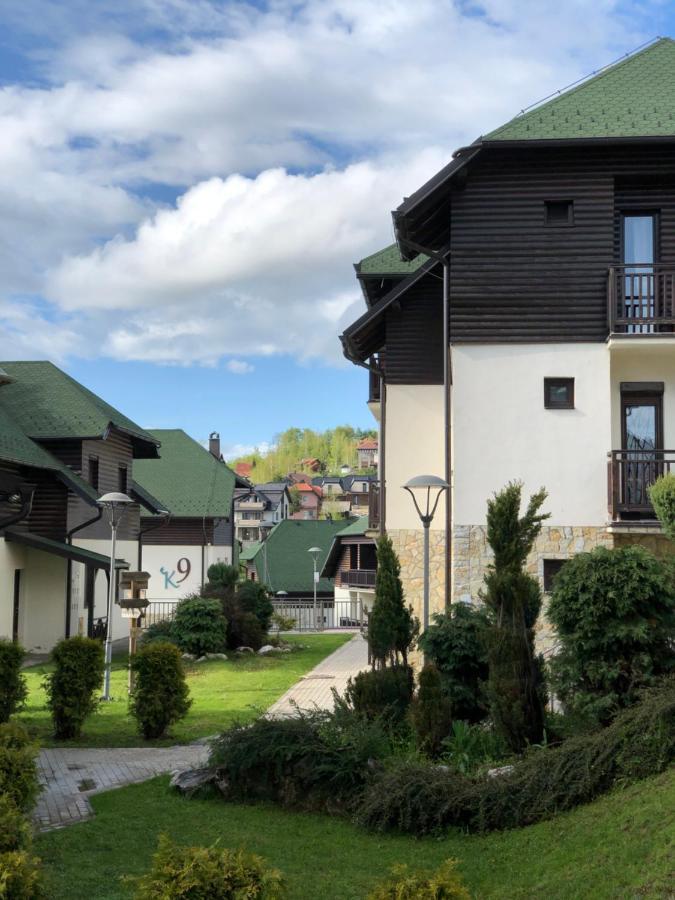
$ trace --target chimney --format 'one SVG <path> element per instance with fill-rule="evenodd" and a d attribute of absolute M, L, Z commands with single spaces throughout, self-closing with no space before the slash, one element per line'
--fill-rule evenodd
<path fill-rule="evenodd" d="M 218 432 L 212 432 L 209 437 L 209 451 L 215 458 L 219 460 L 221 459 L 220 444 L 220 436 Z"/>

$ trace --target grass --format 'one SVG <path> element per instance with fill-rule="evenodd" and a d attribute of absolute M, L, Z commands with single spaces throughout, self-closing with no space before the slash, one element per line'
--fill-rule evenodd
<path fill-rule="evenodd" d="M 290 653 L 261 657 L 249 655 L 232 656 L 226 661 L 211 661 L 188 665 L 187 674 L 193 704 L 186 718 L 173 727 L 170 737 L 151 743 L 161 745 L 189 742 L 219 732 L 236 721 L 252 720 L 262 710 L 268 707 L 303 675 L 349 639 L 351 634 L 332 634 L 288 636 L 287 641 L 303 648 Z M 141 742 L 134 719 L 128 714 L 127 677 L 127 659 L 126 655 L 114 658 L 111 681 L 113 700 L 109 703 L 101 704 L 98 711 L 87 720 L 77 746 L 88 747 L 113 747 L 138 746 Z M 42 746 L 60 746 L 52 737 L 52 727 L 42 682 L 49 665 L 41 665 L 25 669 L 29 692 L 26 708 L 17 717 Z"/>
<path fill-rule="evenodd" d="M 289 813 L 274 807 L 229 805 L 217 799 L 186 800 L 170 791 L 166 777 L 92 797 L 96 819 L 38 837 L 37 851 L 45 863 L 50 897 L 54 900 L 117 900 L 133 897 L 133 888 L 120 880 L 124 874 L 138 875 L 148 868 L 160 831 L 185 844 L 242 847 L 260 854 L 286 875 L 290 900 L 315 897 L 363 900 L 371 888 L 395 863 L 406 862 L 414 868 L 433 868 L 449 857 L 457 858 L 464 881 L 475 898 L 571 900 L 575 898 L 663 900 L 673 896 L 675 813 L 675 770 L 604 797 L 595 803 L 525 829 L 477 837 L 456 833 L 443 840 L 417 840 L 396 836 L 376 836 L 357 830 L 347 822 L 316 815 Z"/>

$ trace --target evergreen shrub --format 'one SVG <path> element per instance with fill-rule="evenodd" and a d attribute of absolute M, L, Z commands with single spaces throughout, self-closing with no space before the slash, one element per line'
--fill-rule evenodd
<path fill-rule="evenodd" d="M 172 639 L 182 651 L 200 657 L 207 653 L 222 652 L 226 646 L 227 623 L 224 617 L 221 604 L 218 600 L 196 596 L 191 596 L 180 601 L 177 605 L 170 631 Z"/>
<path fill-rule="evenodd" d="M 224 609 L 227 621 L 226 640 L 227 648 L 234 650 L 242 646 L 247 646 L 257 651 L 264 644 L 266 636 L 255 613 L 244 611 L 235 596 L 222 601 L 222 608 Z"/>
<path fill-rule="evenodd" d="M 22 673 L 22 665 L 26 657 L 26 651 L 21 645 L 4 638 L 0 638 L 0 723 L 7 722 L 12 714 L 20 709 L 27 696 L 27 690 L 25 678 Z"/>
<path fill-rule="evenodd" d="M 374 667 L 394 666 L 401 662 L 406 666 L 409 651 L 417 635 L 419 624 L 412 614 L 412 608 L 405 605 L 402 585 L 400 577 L 400 564 L 393 547 L 391 539 L 386 535 L 382 535 L 377 542 L 377 571 L 375 599 L 368 618 L 368 638 Z"/>
<path fill-rule="evenodd" d="M 142 643 L 147 644 L 156 641 L 168 642 L 177 644 L 174 633 L 172 620 L 168 619 L 164 619 L 153 622 L 142 630 Z"/>
<path fill-rule="evenodd" d="M 418 692 L 411 707 L 411 716 L 416 736 L 418 749 L 432 758 L 437 758 L 441 753 L 445 739 L 449 736 L 451 727 L 451 712 L 449 698 L 443 693 L 440 672 L 434 664 L 428 662 L 420 672 Z"/>
<path fill-rule="evenodd" d="M 253 614 L 257 618 L 264 633 L 268 632 L 271 624 L 274 608 L 266 587 L 260 583 L 247 580 L 238 585 L 236 593 L 237 601 L 244 612 Z"/>
<path fill-rule="evenodd" d="M 70 739 L 79 737 L 84 721 L 96 709 L 98 702 L 96 695 L 101 688 L 104 672 L 104 648 L 98 640 L 78 636 L 64 639 L 58 642 L 51 653 L 51 660 L 55 666 L 54 671 L 45 676 L 44 683 L 47 695 L 47 705 L 51 712 L 56 739 Z"/>
<path fill-rule="evenodd" d="M 13 800 L 3 792 L 0 796 L 0 856 L 7 852 L 23 850 L 30 846 L 31 840 L 31 831 L 26 817 L 19 809 Z"/>
<path fill-rule="evenodd" d="M 130 701 L 130 710 L 136 719 L 140 733 L 147 739 L 155 739 L 163 736 L 168 728 L 187 714 L 191 704 L 183 666 L 179 649 L 171 643 L 154 642 L 142 647 L 131 660 L 132 669 L 135 676 L 135 686 Z"/>
<path fill-rule="evenodd" d="M 401 722 L 406 715 L 412 699 L 414 688 L 414 676 L 411 667 L 407 665 L 395 665 L 390 667 L 361 672 L 349 679 L 345 692 L 345 700 L 354 712 L 370 720 L 382 718 L 395 722 Z"/>
<path fill-rule="evenodd" d="M 40 900 L 47 897 L 42 884 L 42 876 L 38 860 L 25 850 L 18 850 L 0 854 L 0 899 L 5 900 Z"/>
<path fill-rule="evenodd" d="M 36 765 L 37 747 L 31 743 L 28 735 L 24 728 L 15 722 L 0 724 L 0 795 L 15 804 L 19 810 L 26 811 L 32 807 L 40 790 Z"/>
<path fill-rule="evenodd" d="M 394 866 L 389 877 L 378 885 L 368 896 L 368 900 L 470 900 L 470 895 L 456 870 L 456 860 L 447 860 L 433 873 L 411 872 L 406 865 Z"/>
<path fill-rule="evenodd" d="M 186 847 L 177 845 L 166 836 L 161 835 L 150 872 L 138 879 L 129 879 L 136 882 L 136 900 L 180 900 L 185 897 L 192 900 L 277 900 L 285 896 L 283 879 L 277 870 L 267 868 L 261 858 L 243 851 L 216 847 Z"/>
<path fill-rule="evenodd" d="M 669 472 L 658 479 L 648 489 L 649 497 L 665 533 L 671 540 L 675 541 L 675 472 Z"/>

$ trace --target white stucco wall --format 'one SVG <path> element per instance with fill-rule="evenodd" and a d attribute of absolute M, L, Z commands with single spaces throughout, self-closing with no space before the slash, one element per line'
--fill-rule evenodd
<path fill-rule="evenodd" d="M 20 640 L 28 650 L 43 652 L 50 650 L 56 642 L 65 636 L 66 560 L 61 557 L 24 547 L 24 564 L 22 574 L 22 585 L 20 631 Z"/>
<path fill-rule="evenodd" d="M 14 574 L 16 569 L 24 569 L 24 556 L 23 549 L 17 545 L 5 541 L 4 538 L 0 538 L 0 637 L 12 638 L 14 589 Z M 23 611 L 20 605 L 19 632 L 22 641 Z"/>
<path fill-rule="evenodd" d="M 420 522 L 408 493 L 401 488 L 410 478 L 422 474 L 444 476 L 444 419 L 443 404 L 444 394 L 442 385 L 387 385 L 386 401 L 385 471 L 386 475 L 386 525 L 388 530 L 405 529 L 421 529 Z M 443 530 L 445 519 L 445 505 L 441 499 L 431 528 Z"/>
<path fill-rule="evenodd" d="M 84 607 L 84 566 L 80 564 L 73 564 L 73 583 L 71 611 L 71 634 L 78 634 L 78 622 L 83 619 L 86 634 L 87 611 Z M 94 618 L 104 617 L 107 612 L 107 599 L 108 583 L 104 570 L 98 570 L 96 579 L 95 590 Z M 125 559 L 129 564 L 131 570 L 138 570 L 138 541 L 117 541 L 116 553 L 117 559 Z M 79 539 L 74 540 L 74 544 L 106 556 L 110 554 L 110 540 Z M 119 607 L 115 606 L 113 612 L 112 635 L 114 640 L 128 636 L 129 628 L 129 621 L 122 618 Z"/>
<path fill-rule="evenodd" d="M 142 569 L 150 574 L 148 597 L 151 601 L 176 601 L 201 589 L 202 577 L 206 579 L 209 566 L 217 562 L 231 563 L 231 547 L 210 545 L 204 548 L 204 572 L 202 576 L 202 546 L 186 545 L 149 546 L 144 544 L 142 555 Z"/>
<path fill-rule="evenodd" d="M 611 361 L 612 405 L 612 449 L 621 449 L 621 411 L 620 382 L 664 382 L 663 409 L 664 447 L 660 449 L 675 450 L 675 344 L 667 339 L 662 343 L 636 338 L 614 343 L 610 351 Z"/>
<path fill-rule="evenodd" d="M 610 354 L 605 344 L 544 344 L 538 345 L 454 346 L 453 350 L 452 427 L 454 503 L 453 520 L 459 525 L 481 524 L 485 522 L 487 498 L 513 480 L 523 480 L 525 498 L 543 486 L 550 492 L 544 509 L 551 514 L 550 525 L 601 525 L 607 520 L 607 453 L 611 448 Z M 575 377 L 575 410 L 550 410 L 544 408 L 544 377 Z"/>

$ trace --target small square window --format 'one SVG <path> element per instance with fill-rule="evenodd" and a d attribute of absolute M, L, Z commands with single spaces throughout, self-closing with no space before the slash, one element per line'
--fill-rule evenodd
<path fill-rule="evenodd" d="M 558 378 L 548 377 L 544 379 L 544 400 L 546 409 L 574 409 L 574 378 Z"/>
<path fill-rule="evenodd" d="M 545 224 L 549 226 L 566 226 L 574 224 L 573 201 L 569 200 L 545 201 Z"/>
<path fill-rule="evenodd" d="M 561 559 L 543 559 L 543 588 L 545 593 L 552 593 L 555 578 L 567 560 Z"/>
<path fill-rule="evenodd" d="M 124 466 L 118 466 L 118 488 L 119 492 L 126 494 L 128 487 L 127 468 Z"/>

